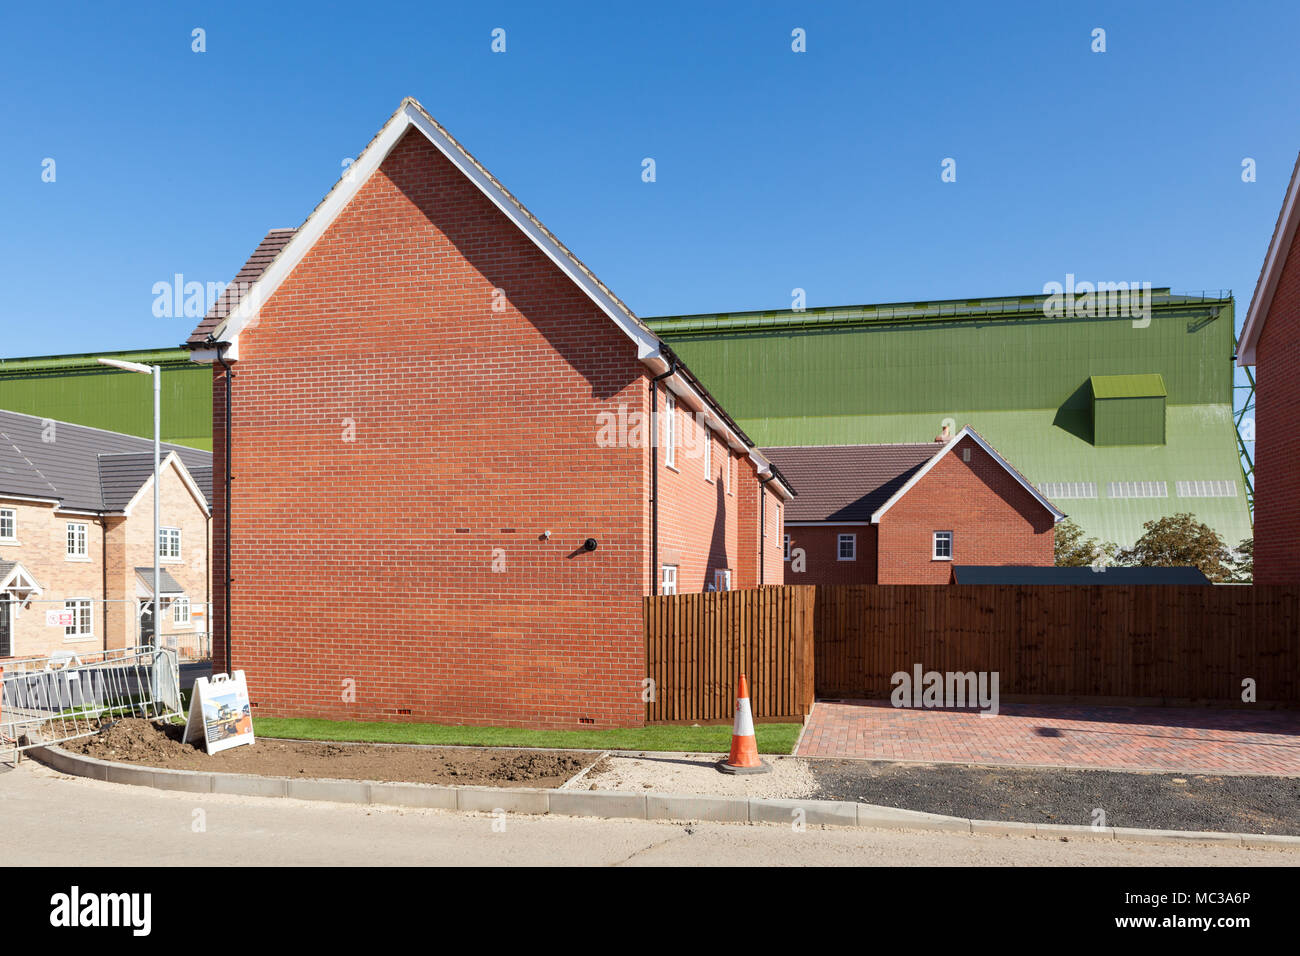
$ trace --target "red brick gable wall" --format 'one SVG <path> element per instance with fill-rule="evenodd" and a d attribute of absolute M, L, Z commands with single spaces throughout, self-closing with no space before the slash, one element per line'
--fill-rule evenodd
<path fill-rule="evenodd" d="M 1054 561 L 1054 526 L 1051 516 L 1025 488 L 969 437 L 965 437 L 885 513 L 878 525 L 878 584 L 938 584 L 950 582 L 952 564 L 1051 566 Z M 934 531 L 954 531 L 954 561 L 932 560 L 932 535 Z M 963 450 L 970 449 L 971 462 L 962 461 Z"/>
<path fill-rule="evenodd" d="M 640 598 L 649 584 L 648 449 L 597 446 L 599 413 L 648 410 L 648 381 L 630 340 L 419 133 L 409 132 L 261 311 L 260 326 L 242 333 L 234 388 L 233 663 L 248 672 L 256 713 L 554 726 L 635 724 L 641 722 L 644 661 Z M 224 434 L 222 382 L 216 368 L 217 469 L 221 473 Z M 599 542 L 594 553 L 579 550 L 589 536 Z"/>
<path fill-rule="evenodd" d="M 1255 428 L 1255 582 L 1262 584 L 1292 584 L 1300 582 L 1300 554 L 1295 546 L 1300 534 L 1300 374 L 1300 268 L 1300 231 L 1296 232 L 1257 345 Z M 1226 542 L 1233 549 L 1239 542 Z"/>

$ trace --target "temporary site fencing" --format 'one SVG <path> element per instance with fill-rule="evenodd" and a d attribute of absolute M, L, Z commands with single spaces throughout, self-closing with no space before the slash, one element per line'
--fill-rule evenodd
<path fill-rule="evenodd" d="M 49 657 L 0 661 L 0 760 L 15 760 L 25 749 L 96 734 L 104 721 L 135 717 L 153 720 L 181 715 L 182 709 L 178 654 L 170 649 L 132 648 L 101 652 L 84 657 L 67 652 Z"/>

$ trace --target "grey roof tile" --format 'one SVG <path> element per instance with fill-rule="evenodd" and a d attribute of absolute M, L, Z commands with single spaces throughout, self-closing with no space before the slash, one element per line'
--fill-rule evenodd
<path fill-rule="evenodd" d="M 91 511 L 121 511 L 152 473 L 153 440 L 64 422 L 60 422 L 0 409 L 0 494 L 58 500 L 64 508 Z M 189 470 L 208 468 L 210 486 L 211 452 L 164 443 L 162 453 L 175 452 Z M 140 466 L 141 459 L 148 462 L 146 469 Z"/>

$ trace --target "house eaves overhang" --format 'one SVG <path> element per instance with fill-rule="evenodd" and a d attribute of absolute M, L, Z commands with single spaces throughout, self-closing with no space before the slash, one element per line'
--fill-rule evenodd
<path fill-rule="evenodd" d="M 1242 330 L 1238 345 L 1237 364 L 1242 367 L 1256 365 L 1256 349 L 1300 221 L 1300 155 L 1298 155 L 1278 218 Z"/>

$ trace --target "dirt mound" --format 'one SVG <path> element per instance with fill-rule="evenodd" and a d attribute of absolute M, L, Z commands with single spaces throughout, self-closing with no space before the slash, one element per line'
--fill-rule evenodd
<path fill-rule="evenodd" d="M 95 758 L 172 769 L 213 771 L 283 777 L 308 777 L 458 785 L 558 787 L 597 758 L 595 753 L 286 741 L 260 738 L 253 746 L 241 746 L 213 755 L 181 741 L 182 725 L 159 725 L 140 719 L 128 719 L 104 726 L 96 735 L 67 742 L 63 748 Z"/>

